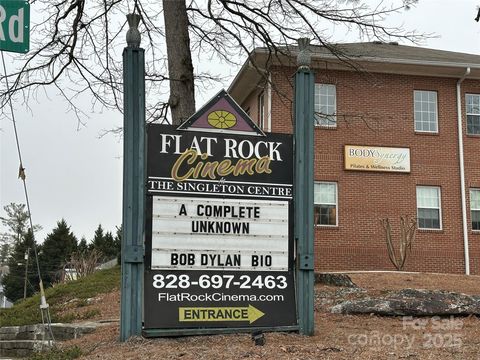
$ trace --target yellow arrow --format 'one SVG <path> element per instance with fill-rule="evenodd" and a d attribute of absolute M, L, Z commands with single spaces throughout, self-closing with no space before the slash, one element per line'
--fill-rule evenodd
<path fill-rule="evenodd" d="M 197 322 L 220 321 L 247 321 L 251 324 L 266 314 L 251 305 L 247 307 L 179 307 L 179 322 Z"/>

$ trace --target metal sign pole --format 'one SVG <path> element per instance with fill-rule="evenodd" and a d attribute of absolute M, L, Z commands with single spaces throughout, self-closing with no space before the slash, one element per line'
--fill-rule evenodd
<path fill-rule="evenodd" d="M 314 163 L 313 159 L 314 141 L 314 74 L 310 69 L 310 56 L 308 48 L 309 39 L 299 39 L 299 54 L 297 60 L 299 67 L 295 76 L 295 131 L 294 135 L 295 147 L 295 175 L 294 190 L 295 222 L 294 231 L 297 244 L 297 279 L 296 283 L 297 293 L 297 308 L 300 333 L 306 335 L 314 335 L 314 266 L 313 199 Z"/>
<path fill-rule="evenodd" d="M 140 48 L 140 34 L 137 28 L 141 17 L 137 14 L 128 14 L 127 18 L 130 28 L 127 33 L 127 46 L 123 52 L 124 104 L 124 141 L 123 202 L 122 265 L 121 309 L 120 326 L 120 340 L 125 341 L 132 336 L 141 336 L 142 326 L 143 278 L 145 191 L 145 88 L 144 65 L 144 50 Z"/>

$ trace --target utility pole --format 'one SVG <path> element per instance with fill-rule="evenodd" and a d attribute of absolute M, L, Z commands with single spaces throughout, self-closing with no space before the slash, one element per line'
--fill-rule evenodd
<path fill-rule="evenodd" d="M 120 340 L 125 341 L 132 336 L 140 336 L 142 329 L 142 321 L 144 257 L 144 230 L 146 166 L 145 162 L 145 78 L 144 49 L 140 48 L 140 34 L 138 27 L 140 20 L 140 14 L 128 14 L 127 19 L 129 26 L 126 37 L 128 46 L 123 51 L 124 108 L 124 158 L 123 181 L 123 208 L 122 259 L 121 263 L 122 271 L 120 329 Z"/>
<path fill-rule="evenodd" d="M 306 335 L 314 335 L 314 265 L 313 200 L 314 146 L 314 74 L 310 69 L 310 60 L 309 39 L 303 38 L 298 40 L 299 53 L 297 59 L 298 69 L 295 76 L 295 127 L 294 131 L 295 151 L 295 171 L 294 194 L 295 219 L 294 234 L 297 246 L 297 308 L 300 333 Z"/>
<path fill-rule="evenodd" d="M 24 285 L 24 297 L 22 298 L 26 299 L 27 291 L 27 284 L 28 270 L 29 252 L 29 248 L 27 248 L 27 249 L 24 256 L 25 264 L 25 268 Z"/>

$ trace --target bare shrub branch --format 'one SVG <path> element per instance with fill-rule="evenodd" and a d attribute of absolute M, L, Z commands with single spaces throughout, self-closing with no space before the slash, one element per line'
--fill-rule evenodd
<path fill-rule="evenodd" d="M 411 251 L 415 237 L 417 221 L 407 215 L 400 217 L 400 234 L 398 242 L 398 250 L 396 250 L 392 234 L 392 229 L 389 218 L 385 218 L 380 220 L 385 233 L 385 237 L 388 255 L 391 262 L 398 271 L 402 271 L 404 267 L 408 255 Z"/>
<path fill-rule="evenodd" d="M 70 258 L 70 261 L 63 266 L 64 277 L 64 281 L 75 280 L 79 278 L 85 277 L 95 272 L 96 268 L 100 261 L 102 257 L 101 253 L 95 249 L 88 251 L 77 251 L 73 253 Z M 71 272 L 67 272 L 66 269 L 71 269 Z"/>

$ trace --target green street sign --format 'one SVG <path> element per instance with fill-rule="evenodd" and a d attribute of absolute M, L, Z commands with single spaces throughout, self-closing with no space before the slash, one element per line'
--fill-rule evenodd
<path fill-rule="evenodd" d="M 24 53 L 28 52 L 29 48 L 30 4 L 25 0 L 0 0 L 0 50 L 12 52 Z"/>

